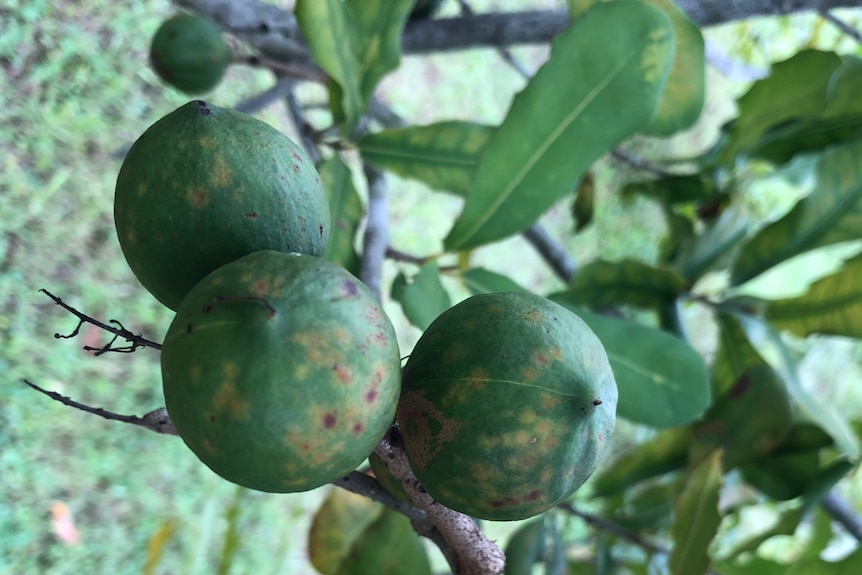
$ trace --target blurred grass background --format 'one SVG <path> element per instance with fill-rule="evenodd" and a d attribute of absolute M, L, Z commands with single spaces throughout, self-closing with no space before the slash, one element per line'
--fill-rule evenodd
<path fill-rule="evenodd" d="M 140 287 L 123 260 L 112 224 L 113 185 L 120 163 L 113 153 L 188 98 L 162 85 L 147 65 L 148 40 L 161 21 L 175 10 L 166 0 L 72 2 L 68 0 L 6 0 L 0 12 L 0 284 L 0 575 L 106 573 L 142 573 L 153 550 L 161 550 L 153 573 L 219 573 L 229 508 L 240 501 L 236 527 L 242 536 L 231 573 L 314 573 L 306 561 L 305 541 L 310 515 L 327 488 L 307 494 L 272 496 L 235 488 L 212 474 L 177 440 L 66 408 L 25 387 L 23 378 L 82 402 L 122 413 L 142 414 L 162 404 L 157 354 L 151 350 L 93 357 L 80 348 L 106 341 L 100 332 L 85 327 L 75 340 L 54 339 L 54 333 L 71 333 L 77 322 L 37 290 L 45 287 L 75 307 L 103 321 L 113 318 L 149 338 L 160 341 L 172 315 Z M 401 69 L 384 81 L 381 94 L 397 111 L 418 124 L 457 117 L 497 124 L 523 80 L 490 49 L 404 60 Z M 623 203 L 613 191 L 625 173 L 618 164 L 602 163 L 597 170 L 598 206 L 594 225 L 581 235 L 571 233 L 566 202 L 556 207 L 542 220 L 581 263 L 596 257 L 653 259 L 663 223 L 658 209 L 643 198 Z M 709 33 L 732 56 L 763 67 L 807 44 L 847 51 L 858 49 L 810 16 L 725 26 Z M 393 246 L 423 256 L 437 251 L 460 202 L 393 177 L 390 181 Z M 859 343 L 833 338 L 812 338 L 804 343 L 806 383 L 848 413 L 858 414 L 862 404 Z M 709 144 L 744 85 L 710 71 L 710 98 L 703 122 L 690 132 L 664 143 L 634 141 L 633 150 L 656 158 Z M 562 286 L 523 240 L 515 238 L 476 252 L 475 262 L 511 276 L 524 285 L 544 292 Z M 269 73 L 236 66 L 208 99 L 228 107 L 272 84 Z M 801 290 L 808 279 L 799 272 L 822 269 L 836 258 L 827 254 L 779 272 L 760 288 L 767 291 L 789 285 Z M 563 2 L 518 0 L 474 1 L 476 10 L 560 6 Z M 406 354 L 420 334 L 404 321 L 398 308 L 387 302 Z M 57 537 L 53 524 L 68 508 L 80 539 L 76 545 Z M 283 105 L 275 102 L 259 116 L 290 132 Z M 518 48 L 514 54 L 535 69 L 546 55 L 542 48 Z M 842 489 L 858 504 L 862 501 L 860 482 L 846 482 Z M 698 310 L 686 310 L 692 326 L 706 325 Z M 500 538 L 514 526 L 491 525 Z M 458 7 L 450 0 L 444 11 L 452 15 Z M 390 280 L 399 269 L 394 263 L 386 271 Z M 782 203 L 782 197 L 771 197 L 767 207 Z M 636 433 L 622 425 L 620 438 Z"/>

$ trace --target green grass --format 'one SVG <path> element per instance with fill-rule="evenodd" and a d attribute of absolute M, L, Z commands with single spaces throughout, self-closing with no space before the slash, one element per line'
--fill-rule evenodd
<path fill-rule="evenodd" d="M 54 332 L 71 333 L 77 321 L 37 291 L 45 287 L 79 309 L 102 320 L 119 319 L 129 329 L 160 341 L 172 315 L 141 288 L 124 262 L 112 225 L 113 185 L 120 163 L 113 153 L 135 139 L 150 123 L 189 99 L 161 85 L 145 62 L 149 36 L 172 9 L 165 0 L 130 3 L 15 0 L 4 6 L 0 48 L 0 228 L 0 454 L 0 575 L 103 573 L 142 573 L 157 534 L 168 533 L 154 573 L 215 573 L 236 489 L 204 468 L 178 440 L 62 407 L 23 385 L 24 378 L 88 404 L 138 416 L 162 404 L 157 354 L 151 350 L 94 357 L 81 350 L 83 343 L 105 342 L 104 336 L 85 327 L 76 340 L 54 339 Z M 418 124 L 455 117 L 498 123 L 523 80 L 501 63 L 491 49 L 469 53 L 405 59 L 403 68 L 386 80 L 382 93 L 399 112 Z M 276 496 L 244 491 L 236 526 L 241 536 L 233 573 L 312 573 L 304 549 L 310 513 L 326 490 L 309 494 Z M 624 173 L 617 164 L 603 164 L 598 170 L 599 200 L 594 227 L 575 237 L 569 228 L 567 203 L 561 202 L 543 220 L 582 263 L 596 257 L 654 259 L 662 219 L 656 207 L 645 201 L 623 202 L 614 190 Z M 409 182 L 391 178 L 392 244 L 407 252 L 425 255 L 437 252 L 460 203 Z M 851 410 L 859 406 L 859 343 L 812 339 L 804 367 L 807 379 Z M 545 292 L 562 286 L 522 239 L 514 238 L 476 252 L 474 262 L 508 274 L 524 285 Z M 237 67 L 209 98 L 227 107 L 269 85 L 268 74 Z M 51 511 L 54 501 L 69 505 L 82 541 L 66 546 L 52 532 Z M 643 150 L 657 155 L 711 141 L 717 120 L 711 120 L 656 151 L 646 144 Z M 418 336 L 396 307 L 387 302 L 406 354 Z M 261 117 L 284 129 L 289 129 L 281 104 L 273 104 Z M 723 84 L 712 95 L 714 108 L 727 112 L 728 95 L 737 88 Z M 541 49 L 518 50 L 519 57 L 538 66 L 545 53 Z M 513 1 L 474 3 L 476 8 L 525 4 Z M 490 525 L 493 535 L 503 537 L 514 525 Z M 860 501 L 862 489 L 855 483 L 846 488 Z M 401 266 L 387 266 L 387 279 L 393 278 Z M 636 437 L 633 429 L 620 437 Z"/>

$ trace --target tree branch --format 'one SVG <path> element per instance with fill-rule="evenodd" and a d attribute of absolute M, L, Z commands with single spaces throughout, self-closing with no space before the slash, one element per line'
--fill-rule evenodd
<path fill-rule="evenodd" d="M 570 24 L 567 10 L 535 10 L 518 12 L 492 13 L 408 22 L 404 30 L 402 49 L 405 54 L 417 54 L 484 47 L 489 48 L 519 44 L 545 44 Z M 260 0 L 174 0 L 177 5 L 205 14 L 214 20 L 224 29 L 242 38 L 266 56 L 288 62 L 310 62 L 310 54 L 292 12 Z M 858 0 L 682 0 L 676 2 L 694 23 L 704 27 L 761 16 L 775 16 L 810 10 L 824 11 L 862 5 Z"/>
<path fill-rule="evenodd" d="M 413 473 L 394 427 L 375 450 L 388 467 L 393 476 L 400 481 L 414 505 L 426 512 L 442 535 L 447 544 L 447 548 L 453 552 L 447 558 L 454 572 L 459 575 L 498 575 L 503 572 L 505 565 L 505 556 L 499 546 L 488 539 L 473 519 L 440 504 L 424 490 Z"/>
<path fill-rule="evenodd" d="M 385 177 L 381 172 L 369 164 L 365 162 L 364 171 L 368 184 L 368 205 L 360 268 L 360 278 L 369 288 L 380 301 L 382 293 L 381 285 L 383 264 L 389 243 L 389 212 Z"/>
<path fill-rule="evenodd" d="M 560 279 L 567 283 L 570 282 L 577 270 L 577 264 L 560 244 L 540 225 L 536 223 L 526 230 L 522 235 L 538 252 Z"/>
<path fill-rule="evenodd" d="M 834 488 L 821 499 L 820 504 L 824 511 L 845 528 L 846 531 L 858 541 L 862 541 L 862 517 L 860 517 L 850 503 L 840 496 Z"/>

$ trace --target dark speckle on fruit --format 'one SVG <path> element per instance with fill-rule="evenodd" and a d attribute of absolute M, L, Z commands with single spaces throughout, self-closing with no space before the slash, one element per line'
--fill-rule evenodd
<path fill-rule="evenodd" d="M 248 212 L 250 213 L 245 213 L 243 216 L 243 218 L 248 219 L 255 218 L 258 216 L 257 212 Z"/>
<path fill-rule="evenodd" d="M 359 434 L 363 431 L 364 427 L 364 425 L 362 422 L 358 422 L 354 424 L 353 429 L 353 433 L 355 434 Z"/>
<path fill-rule="evenodd" d="M 343 284 L 344 289 L 345 293 L 349 296 L 358 296 L 358 288 L 354 283 L 349 280 L 345 280 Z"/>
<path fill-rule="evenodd" d="M 594 399 L 592 403 L 593 403 L 594 406 L 598 406 L 602 404 L 602 402 L 600 399 L 596 398 L 597 399 Z"/>
<path fill-rule="evenodd" d="M 323 425 L 325 429 L 330 429 L 335 426 L 337 419 L 335 413 L 329 412 L 323 416 Z"/>
<path fill-rule="evenodd" d="M 199 113 L 203 116 L 207 116 L 211 115 L 212 111 L 211 110 L 206 102 L 202 100 L 198 100 L 197 102 Z"/>
<path fill-rule="evenodd" d="M 365 394 L 365 399 L 366 403 L 370 403 L 368 404 L 374 403 L 378 396 L 378 391 L 375 387 Z"/>
<path fill-rule="evenodd" d="M 538 490 L 534 490 L 527 494 L 527 495 L 525 499 L 528 501 L 534 501 L 538 499 L 540 495 L 540 491 Z"/>

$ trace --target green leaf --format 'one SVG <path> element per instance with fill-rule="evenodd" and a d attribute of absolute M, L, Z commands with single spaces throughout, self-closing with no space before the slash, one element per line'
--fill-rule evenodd
<path fill-rule="evenodd" d="M 394 300 L 399 302 L 409 322 L 423 331 L 441 314 L 452 306 L 450 297 L 440 279 L 439 269 L 435 261 L 423 265 L 417 274 L 409 281 L 403 274 L 399 274 L 393 282 L 391 295 Z"/>
<path fill-rule="evenodd" d="M 744 562 L 737 563 L 723 562 L 717 562 L 714 567 L 722 575 L 784 575 L 787 569 L 787 565 L 758 557 L 754 557 Z"/>
<path fill-rule="evenodd" d="M 728 136 L 718 157 L 719 163 L 731 165 L 738 155 L 754 148 L 769 129 L 791 120 L 815 117 L 825 109 L 827 101 L 827 88 L 832 74 L 841 65 L 841 60 L 835 53 L 810 50 L 803 50 L 787 60 L 774 64 L 767 78 L 758 81 L 736 102 L 740 115 L 725 128 Z"/>
<path fill-rule="evenodd" d="M 546 551 L 544 518 L 540 518 L 524 523 L 512 534 L 505 547 L 505 553 L 506 559 L 504 575 L 531 575 L 533 571 L 533 565 L 543 560 Z"/>
<path fill-rule="evenodd" d="M 409 14 L 416 0 L 346 0 L 346 7 L 353 29 L 354 51 L 359 57 L 359 65 L 361 72 L 360 92 L 364 109 L 380 80 L 389 72 L 399 66 L 401 47 L 401 36 Z"/>
<path fill-rule="evenodd" d="M 553 296 L 549 298 L 575 311 L 599 337 L 609 357 L 619 390 L 618 415 L 635 422 L 661 428 L 685 424 L 698 418 L 710 404 L 711 396 L 708 374 L 703 360 L 697 352 L 682 340 L 665 332 L 636 322 L 617 319 L 588 312 Z"/>
<path fill-rule="evenodd" d="M 318 170 L 329 200 L 331 216 L 331 227 L 328 246 L 325 258 L 340 265 L 346 269 L 354 273 L 358 270 L 359 258 L 354 246 L 355 237 L 364 213 L 362 202 L 353 184 L 350 170 L 338 154 L 319 165 Z"/>
<path fill-rule="evenodd" d="M 225 514 L 226 527 L 222 549 L 219 559 L 217 571 L 218 575 L 226 575 L 230 572 L 242 539 L 242 535 L 239 526 L 239 519 L 240 513 L 244 505 L 244 496 L 250 491 L 242 487 L 236 486 L 233 499 Z"/>
<path fill-rule="evenodd" d="M 686 463 L 688 446 L 693 436 L 690 426 L 682 426 L 661 430 L 657 435 L 624 452 L 596 477 L 590 483 L 594 497 L 603 497 L 623 492 L 641 481 L 684 468 Z"/>
<path fill-rule="evenodd" d="M 674 32 L 676 50 L 669 78 L 658 107 L 651 121 L 641 132 L 653 136 L 668 136 L 691 125 L 699 118 L 704 104 L 706 79 L 705 60 L 705 45 L 700 29 L 678 8 L 672 0 L 643 0 L 644 2 L 662 10 L 669 16 Z M 569 0 L 568 5 L 573 19 L 581 16 L 592 6 L 602 0 Z"/>
<path fill-rule="evenodd" d="M 642 532 L 649 530 L 663 529 L 670 526 L 673 509 L 673 501 L 681 486 L 679 481 L 669 481 L 650 484 L 627 495 L 625 504 L 620 511 L 614 514 L 613 521 L 629 529 Z"/>
<path fill-rule="evenodd" d="M 766 317 L 776 328 L 787 330 L 801 337 L 816 333 L 862 338 L 862 253 L 846 261 L 840 270 L 813 283 L 805 294 L 800 297 L 774 300 L 767 303 Z"/>
<path fill-rule="evenodd" d="M 756 461 L 749 462 L 740 466 L 739 470 L 744 481 L 770 498 L 779 501 L 785 501 L 801 496 L 813 484 L 819 473 L 820 456 L 816 449 L 803 452 L 791 453 L 775 453 Z"/>
<path fill-rule="evenodd" d="M 371 523 L 383 513 L 384 506 L 365 497 L 340 489 L 332 489 L 313 517 L 308 537 L 308 550 L 309 560 L 316 570 L 323 575 L 336 575 L 357 540 Z"/>
<path fill-rule="evenodd" d="M 383 131 L 366 135 L 357 144 L 363 158 L 380 169 L 391 171 L 402 177 L 417 180 L 434 189 L 464 196 L 469 187 L 481 153 L 494 131 L 492 127 L 464 121 L 447 121 L 423 126 L 414 126 Z"/>
<path fill-rule="evenodd" d="M 519 292 L 525 293 L 528 291 L 507 276 L 482 268 L 472 268 L 462 273 L 461 278 L 464 285 L 472 295 L 487 293 L 512 292 L 518 293 Z"/>
<path fill-rule="evenodd" d="M 400 575 L 408 573 L 412 575 L 431 575 L 431 566 L 424 545 L 412 527 L 408 518 L 386 507 L 382 513 L 357 539 L 336 575 Z"/>
<path fill-rule="evenodd" d="M 718 190 L 715 183 L 712 179 L 700 174 L 693 175 L 677 175 L 664 177 L 652 180 L 641 181 L 628 184 L 623 188 L 623 196 L 638 194 L 653 198 L 669 205 L 673 205 L 704 201 L 718 196 Z"/>
<path fill-rule="evenodd" d="M 594 178 L 591 172 L 587 172 L 582 179 L 576 192 L 575 198 L 572 204 L 572 215 L 574 222 L 574 229 L 575 233 L 581 232 L 592 222 L 595 209 L 595 185 Z"/>
<path fill-rule="evenodd" d="M 723 396 L 738 380 L 751 365 L 757 363 L 761 364 L 765 363 L 755 348 L 751 345 L 742 327 L 736 317 L 727 313 L 718 313 L 716 317 L 719 330 L 719 347 L 712 368 L 712 385 L 713 397 L 717 398 Z"/>
<path fill-rule="evenodd" d="M 842 560 L 835 562 L 829 562 L 819 558 L 812 558 L 794 562 L 785 573 L 787 575 L 858 575 L 862 570 L 862 549 L 858 549 Z"/>
<path fill-rule="evenodd" d="M 852 56 L 844 56 L 842 65 L 834 72 L 829 83 L 827 96 L 828 102 L 822 114 L 815 118 L 789 122 L 778 126 L 765 134 L 753 155 L 778 164 L 784 163 L 801 153 L 821 150 L 831 145 L 849 140 L 857 135 L 862 127 L 862 101 L 858 98 L 862 85 L 862 60 Z"/>
<path fill-rule="evenodd" d="M 776 448 L 788 434 L 793 422 L 793 411 L 785 384 L 771 368 L 764 364 L 754 364 L 745 371 L 727 394 L 714 403 L 694 429 L 695 438 L 701 449 L 713 450 L 717 447 L 722 447 L 724 452 L 723 462 L 725 470 L 729 471 L 740 464 L 768 454 Z"/>
<path fill-rule="evenodd" d="M 762 544 L 773 537 L 780 535 L 793 535 L 796 531 L 804 515 L 802 506 L 800 505 L 782 511 L 771 525 L 749 536 L 744 540 L 736 545 L 733 549 L 724 556 L 725 561 L 737 558 L 744 553 L 755 553 Z M 738 572 L 735 570 L 729 570 L 730 573 Z M 748 574 L 751 571 L 741 571 Z M 787 569 L 786 565 L 782 568 Z"/>
<path fill-rule="evenodd" d="M 673 55 L 673 35 L 669 19 L 662 11 L 639 2 L 623 0 L 595 6 L 554 39 L 551 56 L 522 92 L 516 96 L 506 117 L 487 145 L 468 193 L 464 209 L 444 242 L 447 251 L 464 250 L 498 240 L 527 228 L 556 201 L 568 194 L 589 166 L 612 147 L 644 126 L 652 116 L 666 81 Z M 620 34 L 607 34 L 608 29 L 625 31 Z"/>
<path fill-rule="evenodd" d="M 356 124 L 363 110 L 361 90 L 362 70 L 354 49 L 355 43 L 355 32 L 345 4 L 342 0 L 297 0 L 295 12 L 300 29 L 310 48 L 315 62 L 328 74 L 337 85 L 331 92 L 337 122 L 345 124 L 345 131 L 350 132 Z"/>
<path fill-rule="evenodd" d="M 625 304 L 648 308 L 665 305 L 674 301 L 685 288 L 685 281 L 673 270 L 653 267 L 637 260 L 627 259 L 617 262 L 598 260 L 585 266 L 578 271 L 567 290 L 553 295 L 555 299 L 564 300 L 573 305 L 584 305 L 592 307 L 600 307 Z"/>
<path fill-rule="evenodd" d="M 717 264 L 733 255 L 740 244 L 745 237 L 751 224 L 750 217 L 741 203 L 733 203 L 713 222 L 702 232 L 693 237 L 682 246 L 674 262 L 674 268 L 678 270 L 681 276 L 691 283 L 702 277 L 705 273 L 715 268 Z"/>
<path fill-rule="evenodd" d="M 796 405 L 805 417 L 819 426 L 833 438 L 837 446 L 852 460 L 857 461 L 862 453 L 859 440 L 844 417 L 840 415 L 833 405 L 823 402 L 806 389 L 800 381 L 798 361 L 776 330 L 757 319 L 744 315 L 737 315 L 740 322 L 750 341 L 755 342 L 759 337 L 764 340 L 761 345 L 768 344 L 777 355 L 777 360 L 774 366 L 787 385 L 788 390 Z"/>
<path fill-rule="evenodd" d="M 769 225 L 758 233 L 742 248 L 732 270 L 731 285 L 740 285 L 785 260 L 803 252 L 845 241 L 858 240 L 862 226 L 862 169 L 862 138 L 827 150 L 817 162 L 815 189 L 781 219 Z"/>
<path fill-rule="evenodd" d="M 669 560 L 670 574 L 675 575 L 701 575 L 706 573 L 710 565 L 708 547 L 715 536 L 721 519 L 718 509 L 719 493 L 722 481 L 721 450 L 716 450 L 696 467 L 691 472 L 682 492 L 676 500 L 674 521 L 672 527 L 673 545 Z"/>

